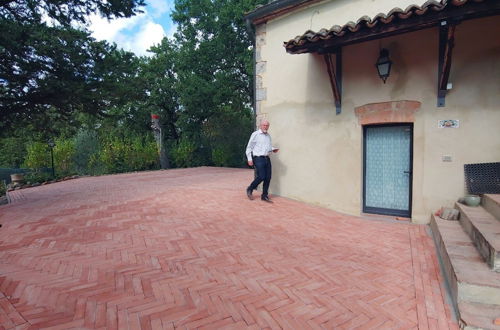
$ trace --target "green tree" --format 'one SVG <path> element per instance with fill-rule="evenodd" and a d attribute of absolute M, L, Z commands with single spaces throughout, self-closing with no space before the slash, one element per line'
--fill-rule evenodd
<path fill-rule="evenodd" d="M 177 75 L 175 71 L 175 66 L 177 58 L 177 52 L 176 45 L 169 38 L 164 38 L 160 44 L 149 49 L 154 55 L 150 58 L 143 58 L 143 63 L 140 70 L 139 77 L 144 87 L 144 97 L 138 105 L 138 113 L 141 116 L 139 122 L 150 124 L 150 115 L 155 114 L 159 115 L 162 129 L 162 142 L 165 152 L 163 155 L 166 167 L 170 163 L 169 154 L 175 144 L 176 145 L 179 139 L 179 134 L 177 125 L 179 105 L 179 99 L 176 87 L 177 81 Z M 147 130 L 152 133 L 150 126 L 148 124 Z"/>
<path fill-rule="evenodd" d="M 233 111 L 233 107 L 228 107 L 220 111 L 206 122 L 203 127 L 203 132 L 207 139 L 210 146 L 212 163 L 217 166 L 234 167 L 240 167 L 246 163 L 245 149 L 247 141 L 252 131 L 252 124 L 253 120 L 251 114 L 247 112 L 240 113 Z"/>
<path fill-rule="evenodd" d="M 138 61 L 134 54 L 117 49 L 115 45 L 110 45 L 105 42 L 97 42 L 89 36 L 87 32 L 63 27 L 49 27 L 43 24 L 36 25 L 16 24 L 4 24 L 5 21 L 0 20 L 0 29 L 5 32 L 0 35 L 0 45 L 5 45 L 11 37 L 12 45 L 4 48 L 0 61 L 0 114 L 3 126 L 7 127 L 17 123 L 34 125 L 36 129 L 51 127 L 47 122 L 62 121 L 70 125 L 75 122 L 74 116 L 78 111 L 98 115 L 104 115 L 110 106 L 124 104 L 130 98 L 134 97 L 133 78 L 137 69 Z"/>
<path fill-rule="evenodd" d="M 253 71 L 252 58 L 252 44 L 244 21 L 243 14 L 268 1 L 261 0 L 176 0 L 172 18 L 179 25 L 175 38 L 178 44 L 178 58 L 176 69 L 178 79 L 177 88 L 179 95 L 180 106 L 178 125 L 184 140 L 189 140 L 197 146 L 196 152 L 205 158 L 205 163 L 228 164 L 244 164 L 243 150 L 235 150 L 243 145 L 251 128 L 247 119 L 251 118 L 252 82 Z M 229 121 L 233 130 L 241 134 L 227 134 L 227 126 L 218 121 Z M 220 156 L 226 152 L 230 152 L 229 159 Z M 232 115 L 243 120 L 233 120 Z"/>
<path fill-rule="evenodd" d="M 147 96 L 144 101 L 143 106 L 147 113 L 154 113 L 159 115 L 161 123 L 166 131 L 165 136 L 167 140 L 172 140 L 177 141 L 179 137 L 178 130 L 176 123 L 178 119 L 179 101 L 179 95 L 176 84 L 177 84 L 176 62 L 178 61 L 178 54 L 177 45 L 170 39 L 164 38 L 159 45 L 151 47 L 150 52 L 154 55 L 144 61 L 141 72 L 141 76 L 145 85 L 145 93 Z"/>
<path fill-rule="evenodd" d="M 68 26 L 73 22 L 85 23 L 91 13 L 98 13 L 108 19 L 123 17 L 131 17 L 138 13 L 142 12 L 140 7 L 145 5 L 144 0 L 107 1 L 97 0 L 46 0 L 42 1 L 38 0 L 0 0 L 0 15 L 7 19 L 20 22 L 40 22 L 45 14 L 59 24 Z"/>
<path fill-rule="evenodd" d="M 91 165 L 92 160 L 95 159 L 99 152 L 99 144 L 97 132 L 95 130 L 85 129 L 79 130 L 74 139 L 75 146 L 74 161 L 75 168 L 78 174 L 94 174 L 98 171 Z"/>
<path fill-rule="evenodd" d="M 14 136 L 0 139 L 0 167 L 15 168 L 19 168 L 23 162 L 26 154 L 26 147 L 24 142 L 22 138 Z"/>
<path fill-rule="evenodd" d="M 161 44 L 150 48 L 153 56 L 139 58 L 104 42 L 96 42 L 83 28 L 75 29 L 73 22 L 84 23 L 88 14 L 97 12 L 108 18 L 132 16 L 143 4 L 143 0 L 111 1 L 89 0 L 0 0 L 0 130 L 0 137 L 11 136 L 25 137 L 25 142 L 74 137 L 76 170 L 92 174 L 158 168 L 157 159 L 152 158 L 154 146 L 150 124 L 150 114 L 159 114 L 165 133 L 165 141 L 174 165 L 183 167 L 201 165 L 244 166 L 244 146 L 252 128 L 252 44 L 243 19 L 244 14 L 268 0 L 176 0 L 173 18 L 178 25 L 178 30 L 173 39 L 165 38 Z M 37 148 L 28 147 L 26 161 L 33 163 L 44 158 L 43 142 Z M 88 132 L 96 132 L 94 136 L 80 136 L 79 128 Z M 56 21 L 48 25 L 41 19 L 44 15 Z M 86 145 L 94 151 L 80 151 L 78 147 Z"/>
<path fill-rule="evenodd" d="M 42 129 L 50 112 L 56 114 L 57 120 L 63 121 L 70 125 L 74 122 L 73 115 L 78 112 L 105 115 L 107 107 L 125 103 L 124 95 L 133 96 L 133 88 L 124 93 L 123 88 L 129 85 L 121 83 L 135 73 L 133 65 L 126 66 L 135 60 L 133 54 L 120 51 L 105 42 L 96 42 L 82 26 L 78 29 L 71 26 L 73 22 L 85 23 L 90 13 L 98 13 L 107 18 L 128 17 L 137 13 L 145 0 L 111 1 L 85 0 L 1 0 L 0 5 L 0 91 L 0 127 L 4 131 L 17 123 L 33 125 L 37 129 Z M 115 87 L 120 83 L 120 89 Z"/>
<path fill-rule="evenodd" d="M 134 93 L 133 98 L 129 96 L 133 93 L 123 96 L 127 103 L 113 108 L 107 112 L 109 116 L 100 123 L 109 132 L 121 135 L 124 130 L 139 135 L 147 134 L 152 136 L 151 121 L 151 114 L 159 115 L 164 134 L 164 144 L 168 152 L 177 143 L 179 136 L 177 124 L 177 115 L 179 107 L 178 94 L 176 87 L 177 78 L 175 67 L 177 56 L 176 44 L 166 37 L 160 44 L 151 48 L 153 56 L 137 58 L 134 64 L 135 75 L 128 80 L 129 85 L 125 90 L 129 90 L 131 84 Z M 122 86 L 120 81 L 115 88 Z"/>

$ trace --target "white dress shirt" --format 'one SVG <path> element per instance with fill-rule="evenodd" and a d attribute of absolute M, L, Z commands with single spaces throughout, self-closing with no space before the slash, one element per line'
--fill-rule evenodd
<path fill-rule="evenodd" d="M 247 145 L 246 152 L 247 160 L 252 162 L 252 152 L 254 157 L 259 156 L 268 156 L 271 151 L 272 153 L 272 144 L 270 135 L 267 133 L 265 133 L 260 129 L 254 132 L 253 132 L 251 136 Z"/>

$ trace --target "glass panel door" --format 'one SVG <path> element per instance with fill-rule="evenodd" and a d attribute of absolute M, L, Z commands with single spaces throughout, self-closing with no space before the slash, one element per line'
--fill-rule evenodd
<path fill-rule="evenodd" d="M 367 126 L 364 129 L 364 195 L 363 212 L 372 213 L 411 217 L 411 211 L 412 145 L 412 125 Z"/>

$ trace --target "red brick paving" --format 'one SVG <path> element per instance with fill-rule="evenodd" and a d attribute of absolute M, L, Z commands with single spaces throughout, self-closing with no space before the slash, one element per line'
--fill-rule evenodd
<path fill-rule="evenodd" d="M 424 226 L 362 219 L 278 197 L 271 204 L 246 199 L 245 188 L 254 175 L 249 169 L 196 168 L 83 178 L 12 192 L 12 204 L 0 207 L 0 319 L 0 329 L 35 328 L 182 329 L 382 329 L 458 329 L 443 296 L 442 281 L 432 241 Z"/>

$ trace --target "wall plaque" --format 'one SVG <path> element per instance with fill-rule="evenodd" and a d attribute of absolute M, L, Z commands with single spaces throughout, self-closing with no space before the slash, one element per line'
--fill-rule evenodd
<path fill-rule="evenodd" d="M 458 128 L 459 126 L 459 120 L 449 119 L 447 120 L 439 120 L 438 123 L 438 127 L 441 128 Z"/>

